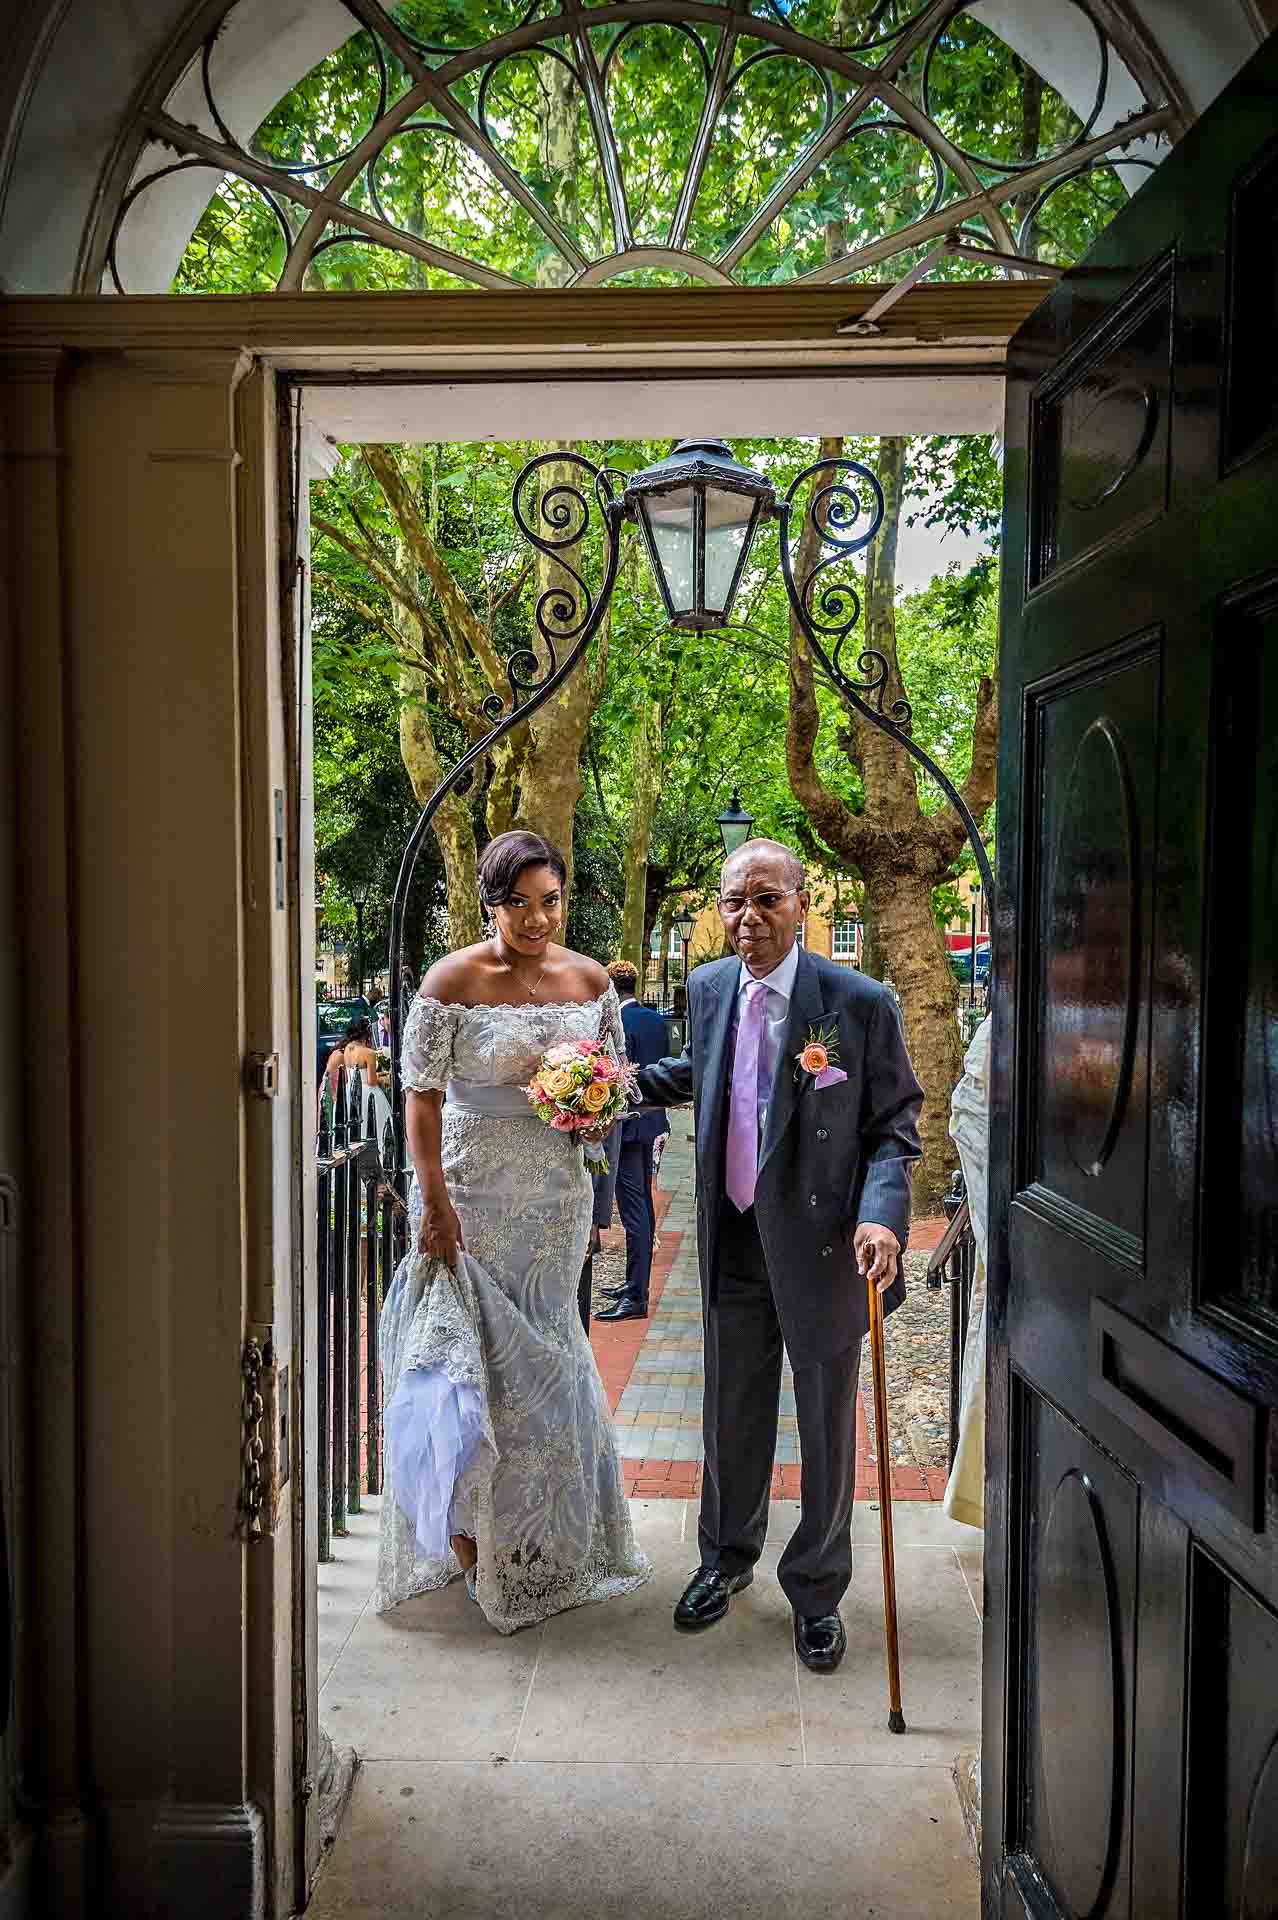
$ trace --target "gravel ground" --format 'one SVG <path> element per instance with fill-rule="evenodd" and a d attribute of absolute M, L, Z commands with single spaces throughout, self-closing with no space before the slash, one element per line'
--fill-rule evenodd
<path fill-rule="evenodd" d="M 895 1463 L 923 1468 L 945 1468 L 948 1461 L 949 1381 L 949 1287 L 930 1292 L 926 1287 L 927 1252 L 906 1253 L 907 1296 L 904 1304 L 887 1319 L 885 1331 L 885 1361 L 892 1456 Z M 873 1388 L 868 1339 L 863 1350 L 861 1382 L 867 1419 L 873 1426 Z"/>
<path fill-rule="evenodd" d="M 622 1286 L 625 1276 L 625 1258 L 624 1249 L 612 1249 L 605 1247 L 594 1257 L 592 1279 L 592 1312 L 597 1312 L 613 1303 L 604 1297 L 604 1289 Z"/>

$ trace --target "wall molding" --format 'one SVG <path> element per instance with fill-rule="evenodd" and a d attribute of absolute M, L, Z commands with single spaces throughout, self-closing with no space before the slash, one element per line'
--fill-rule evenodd
<path fill-rule="evenodd" d="M 876 285 L 797 289 L 617 289 L 348 294 L 37 296 L 0 299 L 0 319 L 11 348 L 126 353 L 247 352 L 287 365 L 333 367 L 348 379 L 450 355 L 461 363 L 485 351 L 521 356 L 580 352 L 596 367 L 609 355 L 649 365 L 665 351 L 753 348 L 759 356 L 809 358 L 815 350 L 833 368 L 879 367 L 904 354 L 925 358 L 929 375 L 953 353 L 977 349 L 1000 365 L 1012 335 L 1045 296 L 1046 283 L 1006 281 L 919 285 L 892 307 L 873 340 L 838 333 L 842 323 L 859 318 L 880 295 Z M 737 352 L 732 360 L 737 373 L 748 373 Z"/>

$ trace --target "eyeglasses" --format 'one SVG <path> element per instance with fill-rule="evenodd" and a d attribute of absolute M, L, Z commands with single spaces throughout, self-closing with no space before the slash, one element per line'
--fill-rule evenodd
<path fill-rule="evenodd" d="M 753 905 L 766 914 L 775 911 L 783 900 L 800 892 L 799 887 L 785 890 L 763 892 L 748 896 L 730 895 L 717 895 L 717 904 L 722 914 L 735 917 L 743 912 L 747 906 Z"/>

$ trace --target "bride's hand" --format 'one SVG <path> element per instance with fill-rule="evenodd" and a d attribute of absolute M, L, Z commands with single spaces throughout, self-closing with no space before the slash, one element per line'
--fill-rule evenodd
<path fill-rule="evenodd" d="M 430 1258 L 441 1260 L 451 1269 L 455 1269 L 458 1249 L 464 1249 L 464 1241 L 460 1222 L 444 1188 L 425 1191 L 423 1198 L 423 1215 L 418 1241 L 418 1252 Z"/>

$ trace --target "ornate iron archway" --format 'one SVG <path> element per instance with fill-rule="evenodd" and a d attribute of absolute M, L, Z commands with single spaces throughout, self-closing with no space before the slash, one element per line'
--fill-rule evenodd
<path fill-rule="evenodd" d="M 465 43 L 448 0 L 335 0 L 325 56 L 275 101 L 261 71 L 273 26 L 263 0 L 239 0 L 150 86 L 116 160 L 86 257 L 85 287 L 151 292 L 136 239 L 149 220 L 175 223 L 176 291 L 341 288 L 356 270 L 390 287 L 641 284 L 818 285 L 886 271 L 895 280 L 948 236 L 959 275 L 988 276 L 1070 262 L 1125 200 L 1182 120 L 1166 78 L 1115 0 L 1057 0 L 1041 9 L 985 0 L 552 0 L 468 9 L 482 24 Z M 1058 65 L 1058 88 L 1034 69 Z"/>
<path fill-rule="evenodd" d="M 518 725 L 532 715 L 578 667 L 608 609 L 617 578 L 623 523 L 639 516 L 636 477 L 597 465 L 576 451 L 557 451 L 532 458 L 516 477 L 511 508 L 520 531 L 537 552 L 553 563 L 557 578 L 540 592 L 533 612 L 541 649 L 522 647 L 507 659 L 508 704 L 495 692 L 482 703 L 492 729 L 463 755 L 430 795 L 406 844 L 393 897 L 389 949 L 393 1105 L 397 1178 L 402 1185 L 408 1173 L 400 1063 L 402 1036 L 417 983 L 403 979 L 404 918 L 420 849 L 440 806 L 450 794 L 466 791 L 483 759 Z M 870 467 L 847 457 L 832 457 L 807 465 L 779 498 L 765 482 L 759 486 L 759 516 L 777 521 L 782 573 L 790 607 L 828 684 L 853 708 L 899 744 L 937 785 L 962 822 L 990 903 L 995 883 L 978 825 L 951 778 L 913 737 L 909 700 L 895 691 L 890 663 L 881 650 L 861 648 L 852 674 L 844 666 L 844 650 L 860 620 L 861 600 L 849 562 L 875 538 L 886 511 L 883 490 Z M 602 524 L 604 563 L 598 588 L 592 589 L 575 561 L 591 524 L 592 508 Z M 795 559 L 807 535 L 816 554 L 804 575 L 796 577 Z M 578 487 L 561 476 L 573 466 L 587 479 Z M 541 471 L 548 470 L 550 483 L 530 499 Z"/>

